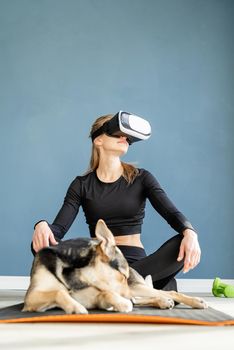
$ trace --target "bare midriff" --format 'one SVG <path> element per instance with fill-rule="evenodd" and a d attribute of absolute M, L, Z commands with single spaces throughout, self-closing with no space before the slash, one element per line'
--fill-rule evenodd
<path fill-rule="evenodd" d="M 113 237 L 115 238 L 116 245 L 122 245 L 135 246 L 144 248 L 140 238 L 140 234 L 132 234 L 130 235 L 125 235 L 117 236 Z"/>

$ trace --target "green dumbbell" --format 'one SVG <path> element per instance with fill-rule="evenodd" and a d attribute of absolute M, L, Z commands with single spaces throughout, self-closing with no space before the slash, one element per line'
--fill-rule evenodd
<path fill-rule="evenodd" d="M 226 284 L 222 282 L 221 283 L 221 279 L 217 277 L 215 279 L 213 283 L 212 290 L 213 295 L 217 297 L 222 297 L 223 295 L 226 297 L 230 298 L 234 298 L 234 286 Z"/>

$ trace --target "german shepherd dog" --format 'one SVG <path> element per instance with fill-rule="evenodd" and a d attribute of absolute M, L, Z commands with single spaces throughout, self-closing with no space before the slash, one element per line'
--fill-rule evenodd
<path fill-rule="evenodd" d="M 174 291 L 165 291 L 154 289 L 149 275 L 144 279 L 139 273 L 129 266 L 125 258 L 115 243 L 114 237 L 103 220 L 98 220 L 96 227 L 96 239 L 86 238 L 71 239 L 61 242 L 57 245 L 41 249 L 36 255 L 32 266 L 30 284 L 25 297 L 23 311 L 37 311 L 39 312 L 56 307 L 63 309 L 68 314 L 76 313 L 79 314 L 87 314 L 89 309 L 98 309 L 111 310 L 121 312 L 131 312 L 134 305 L 141 306 L 151 306 L 162 309 L 173 308 L 174 301 L 188 305 L 194 308 L 207 308 L 205 301 L 199 298 L 191 297 L 185 295 Z"/>

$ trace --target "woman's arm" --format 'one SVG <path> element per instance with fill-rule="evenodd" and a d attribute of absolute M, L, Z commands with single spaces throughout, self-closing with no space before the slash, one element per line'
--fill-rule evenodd
<path fill-rule="evenodd" d="M 62 239 L 66 233 L 69 229 L 78 213 L 81 202 L 81 188 L 80 179 L 77 177 L 70 185 L 68 189 L 62 206 L 52 224 L 50 224 L 45 220 L 41 220 L 34 225 L 33 244 L 33 250 L 37 251 L 42 248 L 49 245 L 49 243 L 56 244 L 56 238 Z"/>
<path fill-rule="evenodd" d="M 189 221 L 176 207 L 173 203 L 168 197 L 166 193 L 162 188 L 159 183 L 153 175 L 149 171 L 144 170 L 144 179 L 143 179 L 146 197 L 148 198 L 151 204 L 154 208 L 168 223 L 175 231 L 182 234 L 184 230 L 189 229 L 195 232 L 195 230 L 192 225 Z"/>
<path fill-rule="evenodd" d="M 175 206 L 168 197 L 167 195 L 153 175 L 145 170 L 144 184 L 146 189 L 146 194 L 155 210 L 168 222 L 173 229 L 184 236 L 181 242 L 180 248 L 177 260 L 180 261 L 184 259 L 184 273 L 188 272 L 189 270 L 194 268 L 200 261 L 201 254 L 201 250 L 199 244 L 196 231 L 195 230 L 189 221 Z"/>

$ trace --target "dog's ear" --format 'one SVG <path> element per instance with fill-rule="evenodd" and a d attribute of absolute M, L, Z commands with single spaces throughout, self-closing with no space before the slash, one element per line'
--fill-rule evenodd
<path fill-rule="evenodd" d="M 111 232 L 106 225 L 104 221 L 100 219 L 101 220 L 98 220 L 95 230 L 95 234 L 99 241 L 100 240 L 101 241 L 100 246 L 101 249 L 106 256 L 110 259 L 113 257 L 115 250 L 115 242 L 114 237 Z"/>

